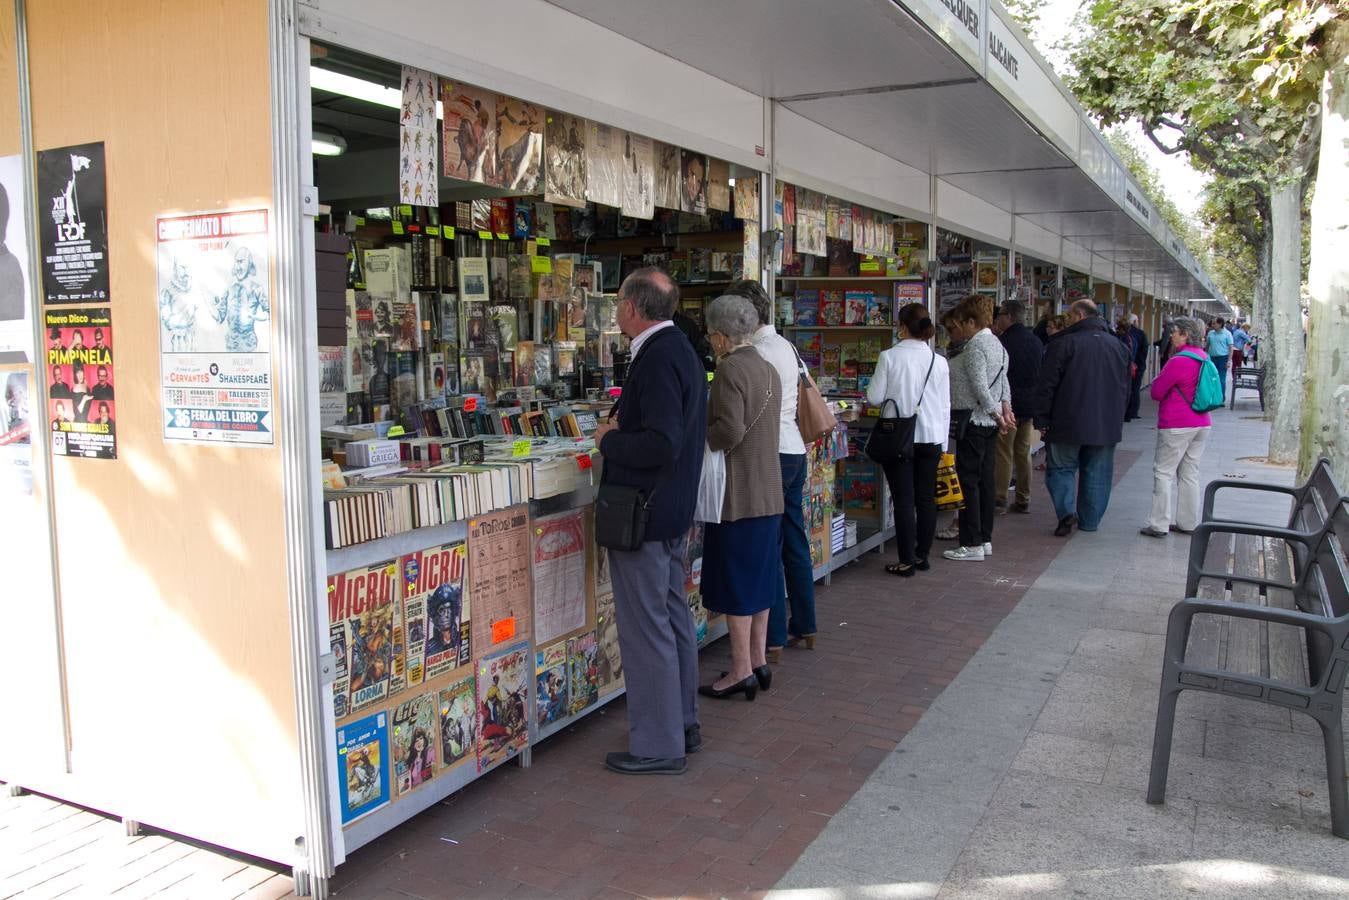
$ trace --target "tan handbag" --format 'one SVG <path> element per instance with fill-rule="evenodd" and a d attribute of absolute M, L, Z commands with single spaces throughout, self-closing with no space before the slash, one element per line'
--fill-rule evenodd
<path fill-rule="evenodd" d="M 805 444 L 810 445 L 836 428 L 837 420 L 803 363 L 798 352 L 796 352 L 799 370 L 799 377 L 796 420 L 800 434 Z"/>

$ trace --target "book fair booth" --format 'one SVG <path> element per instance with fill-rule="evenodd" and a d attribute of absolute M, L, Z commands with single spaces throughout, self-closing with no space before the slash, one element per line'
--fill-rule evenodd
<path fill-rule="evenodd" d="M 775 299 L 776 321 L 835 408 L 839 426 L 812 447 L 804 508 L 818 580 L 894 536 L 884 477 L 860 452 L 871 419 L 863 397 L 879 353 L 895 342 L 894 309 L 918 301 L 939 312 L 972 291 L 1024 298 L 1037 319 L 1087 295 L 1153 323 L 1216 291 L 998 3 L 750 1 L 673 15 L 658 0 L 471 0 L 377 5 L 351 0 L 162 4 L 128 0 L 95 17 L 77 0 L 0 0 L 0 239 L 0 272 L 21 274 L 0 288 L 0 372 L 8 401 L 0 437 L 9 623 L 26 690 L 6 693 L 0 711 L 22 737 L 0 748 L 0 780 L 287 866 L 318 896 L 348 854 L 502 764 L 531 764 L 531 748 L 624 694 L 608 565 L 593 541 L 592 503 L 603 465 L 591 436 L 621 388 L 629 356 L 614 313 L 620 280 L 640 266 L 664 267 L 681 287 L 680 321 L 697 343 L 704 304 L 740 278 L 759 280 Z M 701 538 L 695 525 L 685 562 L 687 598 L 703 643 L 726 631 L 699 603 Z"/>

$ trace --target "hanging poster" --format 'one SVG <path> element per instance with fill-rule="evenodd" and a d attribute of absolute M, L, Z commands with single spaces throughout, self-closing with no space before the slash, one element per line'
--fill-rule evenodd
<path fill-rule="evenodd" d="M 335 718 L 339 718 L 386 699 L 394 662 L 393 627 L 397 567 L 393 559 L 329 576 L 327 581 L 330 645 L 339 676 L 333 685 Z"/>
<path fill-rule="evenodd" d="M 545 202 L 583 208 L 586 204 L 587 165 L 586 136 L 587 123 L 583 118 L 549 110 L 546 116 L 545 165 Z"/>
<path fill-rule="evenodd" d="M 675 146 L 659 142 L 653 142 L 654 174 L 654 206 L 676 210 L 681 208 L 680 193 L 680 149 Z"/>
<path fill-rule="evenodd" d="M 28 244 L 24 212 L 27 206 L 24 188 L 22 157 L 15 155 L 0 158 L 0 362 L 30 362 L 33 355 L 33 342 L 27 291 Z"/>
<path fill-rule="evenodd" d="M 240 209 L 160 217 L 157 221 L 157 285 L 163 430 L 165 441 L 273 445 L 268 210 Z"/>
<path fill-rule="evenodd" d="M 597 658 L 598 666 L 598 687 L 599 695 L 604 696 L 624 687 L 621 654 L 618 641 L 617 623 L 614 608 L 614 596 L 611 591 L 600 595 L 597 599 L 597 612 L 596 616 L 597 636 L 600 652 Z"/>
<path fill-rule="evenodd" d="M 435 132 L 437 123 L 436 108 L 436 78 L 431 72 L 404 65 L 402 69 L 402 107 L 400 121 L 399 203 L 432 206 L 439 206 Z"/>
<path fill-rule="evenodd" d="M 103 459 L 116 459 L 116 409 L 113 370 L 113 339 L 110 309 L 49 309 L 44 312 L 44 325 L 47 335 L 46 370 L 50 378 L 48 391 L 49 415 L 53 455 Z"/>
<path fill-rule="evenodd" d="M 747 222 L 759 222 L 759 178 L 756 174 L 739 178 L 734 185 L 734 213 L 735 217 Z"/>
<path fill-rule="evenodd" d="M 441 744 L 440 764 L 442 768 L 449 768 L 471 758 L 476 746 L 477 725 L 476 716 L 476 694 L 474 674 L 471 670 L 467 676 L 440 690 L 439 695 L 439 725 Z"/>
<path fill-rule="evenodd" d="M 727 211 L 731 209 L 729 177 L 730 173 L 729 162 L 714 158 L 708 159 L 707 205 L 709 209 Z"/>
<path fill-rule="evenodd" d="M 478 705 L 478 742 L 477 751 L 478 771 L 483 772 L 502 761 L 513 757 L 528 744 L 529 683 L 533 675 L 532 659 L 528 643 L 520 643 L 496 655 L 482 659 L 478 664 L 477 679 Z"/>
<path fill-rule="evenodd" d="M 442 149 L 443 153 L 443 171 L 445 176 L 486 184 L 499 185 L 496 172 L 497 124 L 496 120 L 497 98 L 493 92 L 443 79 L 440 84 L 443 109 Z"/>
<path fill-rule="evenodd" d="M 707 211 L 707 157 L 687 150 L 681 150 L 680 210 L 684 212 L 703 216 Z"/>
<path fill-rule="evenodd" d="M 39 211 L 39 241 L 42 269 L 44 302 L 50 304 L 105 302 L 109 301 L 105 145 L 98 142 L 37 152 L 37 184 Z"/>
<path fill-rule="evenodd" d="M 827 244 L 825 197 L 821 193 L 801 188 L 795 191 L 796 209 L 795 248 L 797 252 L 824 257 L 827 253 Z"/>
<path fill-rule="evenodd" d="M 539 188 L 543 164 L 544 116 L 541 107 L 510 97 L 498 95 L 496 112 L 498 137 L 497 144 L 496 170 L 502 187 L 527 193 L 536 193 Z"/>
<path fill-rule="evenodd" d="M 469 605 L 463 591 L 466 550 L 463 542 L 430 548 L 400 557 L 400 570 L 403 581 L 403 617 L 406 623 L 406 649 L 409 685 L 414 686 L 468 663 L 471 655 Z"/>
<path fill-rule="evenodd" d="M 654 215 L 654 147 L 651 139 L 631 132 L 625 132 L 623 159 L 623 188 L 621 209 L 622 215 L 650 220 Z"/>
<path fill-rule="evenodd" d="M 31 412 L 29 399 L 32 373 L 30 366 L 18 369 L 0 372 L 0 384 L 3 388 L 4 405 L 0 407 L 0 495 L 6 501 L 17 495 L 31 495 L 33 491 L 32 471 Z M 4 502 L 5 509 L 16 508 Z"/>
<path fill-rule="evenodd" d="M 340 726 L 336 730 L 336 743 L 339 777 L 341 781 L 341 819 L 345 824 L 388 803 L 390 795 L 388 773 L 389 742 L 387 713 L 380 712 L 363 719 Z"/>
<path fill-rule="evenodd" d="M 536 644 L 546 644 L 585 625 L 587 608 L 587 569 L 585 530 L 582 511 L 575 511 L 536 519 L 534 525 L 533 571 L 534 579 L 534 636 Z"/>
<path fill-rule="evenodd" d="M 624 145 L 622 130 L 600 123 L 588 122 L 590 130 L 586 142 L 587 177 L 586 184 L 586 200 L 612 207 L 621 207 L 622 199 L 621 168 Z"/>
<path fill-rule="evenodd" d="M 469 564 L 467 578 L 474 611 L 472 622 L 472 647 L 478 656 L 490 652 L 492 648 L 529 635 L 531 631 L 531 561 L 528 507 L 516 506 L 470 520 L 468 538 Z"/>

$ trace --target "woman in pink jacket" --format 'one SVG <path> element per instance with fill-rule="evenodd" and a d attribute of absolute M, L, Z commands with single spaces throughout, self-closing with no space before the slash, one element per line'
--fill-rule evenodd
<path fill-rule="evenodd" d="M 1209 413 L 1197 413 L 1192 408 L 1202 366 L 1208 357 L 1203 349 L 1204 327 L 1197 319 L 1177 316 L 1170 325 L 1172 354 L 1150 386 L 1151 397 L 1159 403 L 1157 441 L 1155 454 L 1153 498 L 1151 514 L 1141 533 L 1153 537 L 1165 537 L 1170 530 L 1188 534 L 1198 525 L 1200 496 L 1198 468 L 1210 430 L 1211 422 Z M 1170 511 L 1173 480 L 1179 482 L 1175 523 L 1171 526 Z"/>

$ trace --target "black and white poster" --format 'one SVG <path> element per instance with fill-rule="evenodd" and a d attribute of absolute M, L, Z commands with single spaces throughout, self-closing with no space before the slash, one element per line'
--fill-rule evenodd
<path fill-rule="evenodd" d="M 30 319 L 27 285 L 28 253 L 29 244 L 25 224 L 25 199 L 22 158 L 16 155 L 0 157 L 0 363 L 25 363 L 32 359 L 33 334 Z"/>
<path fill-rule="evenodd" d="M 48 304 L 66 304 L 109 301 L 106 181 L 104 143 L 97 143 L 39 151 L 37 157 L 38 216 L 44 302 Z"/>

